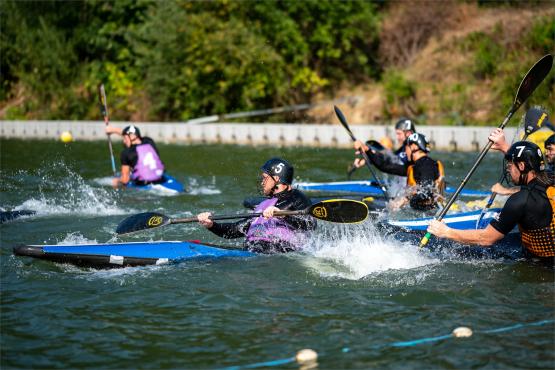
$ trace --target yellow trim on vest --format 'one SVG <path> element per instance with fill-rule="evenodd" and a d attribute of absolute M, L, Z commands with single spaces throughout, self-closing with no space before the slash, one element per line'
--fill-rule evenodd
<path fill-rule="evenodd" d="M 552 219 L 549 225 L 543 228 L 531 230 L 524 230 L 519 224 L 519 229 L 521 233 L 521 240 L 524 247 L 533 254 L 540 257 L 555 257 L 555 186 L 549 186 L 546 191 L 552 210 Z"/>

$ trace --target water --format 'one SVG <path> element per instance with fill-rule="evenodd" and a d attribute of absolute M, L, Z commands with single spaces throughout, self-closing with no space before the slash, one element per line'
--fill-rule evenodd
<path fill-rule="evenodd" d="M 489 334 L 485 330 L 554 318 L 555 294 L 554 271 L 516 259 L 480 257 L 463 258 L 449 252 L 449 247 L 440 253 L 419 249 L 378 232 L 370 221 L 358 226 L 319 225 L 320 233 L 312 239 L 304 253 L 277 256 L 190 262 L 165 266 L 95 270 L 12 256 L 11 247 L 21 244 L 200 239 L 210 242 L 237 245 L 241 242 L 223 241 L 195 224 L 169 226 L 119 239 L 113 234 L 118 222 L 131 213 L 156 210 L 172 217 L 185 217 L 206 210 L 224 214 L 242 211 L 242 199 L 255 193 L 258 168 L 270 156 L 283 156 L 296 166 L 297 181 L 344 180 L 351 150 L 255 148 L 232 146 L 188 146 L 160 145 L 161 154 L 171 174 L 186 184 L 191 193 L 178 196 L 162 196 L 141 192 L 117 192 L 103 185 L 111 170 L 106 142 L 62 144 L 50 141 L 1 140 L 1 208 L 37 210 L 37 214 L 0 225 L 1 277 L 1 368 L 161 368 L 210 369 L 289 358 L 302 348 L 312 348 L 319 352 L 319 369 L 419 368 L 555 368 L 554 323 Z M 467 187 L 485 190 L 499 177 L 500 159 L 493 153 L 488 155 Z M 476 155 L 441 153 L 451 185 L 456 187 L 474 160 Z M 470 326 L 476 333 L 472 338 L 447 340 L 401 348 L 386 347 L 391 343 L 447 335 L 457 326 Z M 362 179 L 366 174 L 362 168 L 355 176 Z M 280 368 L 299 368 L 294 363 Z"/>

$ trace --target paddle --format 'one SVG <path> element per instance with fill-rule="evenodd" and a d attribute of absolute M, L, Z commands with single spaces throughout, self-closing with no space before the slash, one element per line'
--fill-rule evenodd
<path fill-rule="evenodd" d="M 333 199 L 316 203 L 309 207 L 303 210 L 296 210 L 292 211 L 286 210 L 276 212 L 273 214 L 277 216 L 300 215 L 308 215 L 324 221 L 339 223 L 358 223 L 364 221 L 368 215 L 368 208 L 366 204 L 359 201 L 343 199 Z M 172 219 L 162 214 L 153 212 L 146 212 L 131 216 L 125 219 L 116 227 L 116 234 L 124 234 L 163 226 L 171 224 L 198 222 L 197 217 L 181 218 Z M 255 213 L 246 213 L 231 215 L 210 216 L 210 220 L 221 220 L 256 217 L 261 216 L 261 212 Z"/>
<path fill-rule="evenodd" d="M 531 122 L 524 122 L 524 128 L 525 134 L 521 140 L 525 141 L 529 135 L 539 130 L 542 126 L 543 120 L 539 120 L 535 124 Z M 487 203 L 483 209 L 476 223 L 475 227 L 477 230 L 486 212 L 492 205 L 497 194 L 497 193 L 493 191 Z M 502 178 L 505 178 L 505 173 L 504 173 Z M 505 172 L 505 168 L 503 168 L 503 172 Z"/>
<path fill-rule="evenodd" d="M 534 64 L 534 66 L 530 69 L 521 82 L 514 101 L 511 108 L 502 122 L 499 126 L 500 129 L 503 129 L 514 114 L 533 92 L 544 79 L 552 68 L 553 60 L 553 55 L 547 54 Z M 452 195 L 446 205 L 440 211 L 435 220 L 441 221 L 461 191 L 493 144 L 490 140 L 483 149 L 472 167 L 457 189 Z M 426 246 L 432 234 L 428 232 L 420 241 L 420 247 Z"/>
<path fill-rule="evenodd" d="M 100 106 L 101 112 L 103 116 L 106 127 L 109 125 L 109 119 L 107 103 L 104 85 L 100 83 L 99 88 L 99 96 Z M 114 176 L 117 176 L 116 169 L 115 161 L 113 151 L 111 137 L 108 133 L 107 135 L 109 148 L 113 173 Z"/>
<path fill-rule="evenodd" d="M 378 184 L 384 195 L 386 199 L 390 198 L 387 192 L 385 185 L 380 181 L 378 179 L 371 166 L 370 161 L 367 154 L 361 149 L 361 153 L 365 161 L 366 165 L 370 171 L 373 178 Z M 338 107 L 334 105 L 334 109 L 337 116 L 339 120 L 350 136 L 353 142 L 358 141 L 350 129 L 345 117 L 342 112 Z"/>
<path fill-rule="evenodd" d="M 370 147 L 373 150 L 382 152 L 385 151 L 385 147 L 378 142 L 374 140 L 370 140 L 366 142 L 366 145 Z M 347 179 L 350 180 L 352 175 L 359 167 L 355 166 L 353 162 L 348 168 L 347 173 Z"/>

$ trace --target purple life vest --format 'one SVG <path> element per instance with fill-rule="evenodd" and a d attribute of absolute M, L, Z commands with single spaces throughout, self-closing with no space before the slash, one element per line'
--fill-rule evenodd
<path fill-rule="evenodd" d="M 138 158 L 136 165 L 133 169 L 132 180 L 136 180 L 148 182 L 156 181 L 162 178 L 164 171 L 164 166 L 157 153 L 151 144 L 140 144 L 136 146 Z"/>
<path fill-rule="evenodd" d="M 304 233 L 292 229 L 290 225 L 281 218 L 275 217 L 267 219 L 262 216 L 258 216 L 251 224 L 246 234 L 246 242 L 259 241 L 271 242 L 273 243 L 286 242 L 293 246 L 300 247 L 305 241 L 305 237 Z M 278 200 L 277 198 L 271 198 L 262 202 L 255 208 L 255 212 L 262 212 L 267 208 L 276 204 Z"/>

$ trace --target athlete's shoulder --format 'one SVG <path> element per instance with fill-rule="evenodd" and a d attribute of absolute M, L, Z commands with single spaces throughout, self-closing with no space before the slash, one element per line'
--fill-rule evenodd
<path fill-rule="evenodd" d="M 289 192 L 291 197 L 293 198 L 300 199 L 304 199 L 308 200 L 309 199 L 306 195 L 305 193 L 298 189 L 294 188 Z"/>
<path fill-rule="evenodd" d="M 297 189 L 292 189 L 292 190 L 281 193 L 278 196 L 280 205 L 291 205 L 295 208 L 305 208 L 311 205 L 310 199 L 301 191 Z"/>
<path fill-rule="evenodd" d="M 151 145 L 155 144 L 154 140 L 152 138 L 148 137 L 143 137 L 141 138 L 142 144 L 151 144 Z"/>
<path fill-rule="evenodd" d="M 505 204 L 504 208 L 511 209 L 515 210 L 520 212 L 526 204 L 529 194 L 529 188 L 525 186 L 521 186 L 519 191 L 509 196 Z"/>

